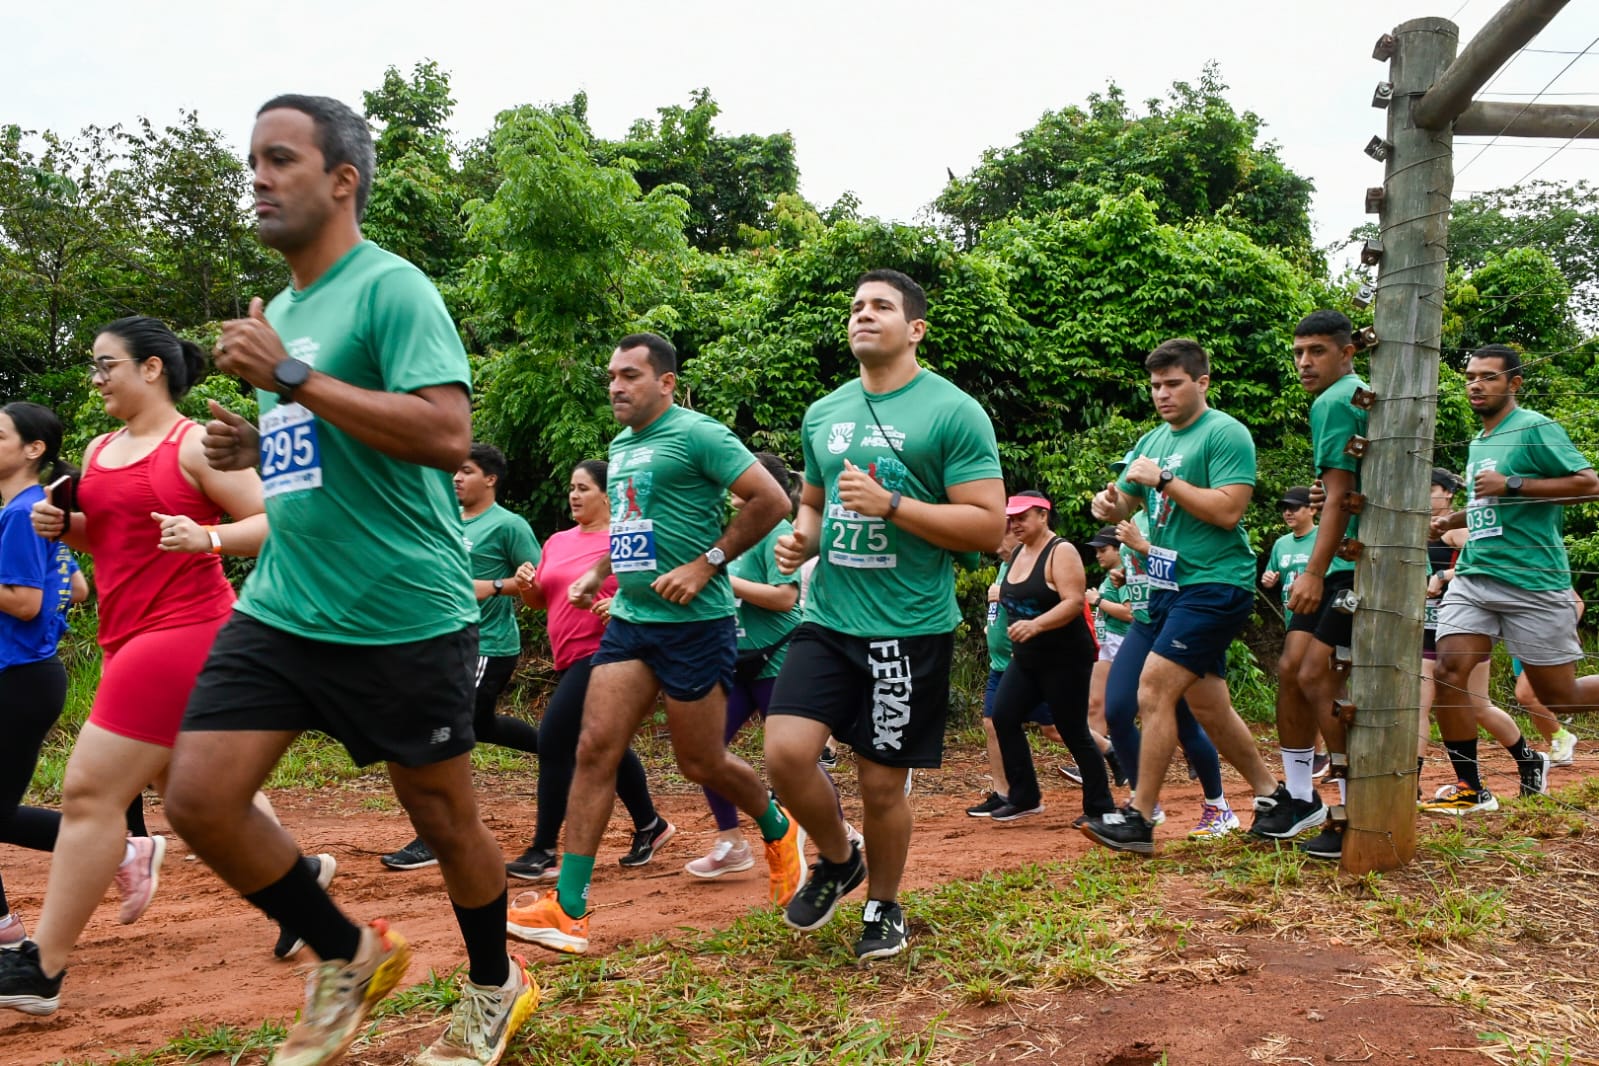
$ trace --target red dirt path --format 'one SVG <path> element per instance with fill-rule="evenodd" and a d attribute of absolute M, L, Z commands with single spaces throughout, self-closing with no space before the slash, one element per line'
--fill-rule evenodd
<path fill-rule="evenodd" d="M 1267 1062 L 1483 1063 L 1481 1055 L 1454 1050 L 1477 1044 L 1469 1014 L 1441 1003 L 1345 996 L 1334 981 L 1369 962 L 1343 948 L 1216 932 L 1249 960 L 1245 973 L 1206 987 L 1142 985 L 1120 992 L 1075 993 L 1048 999 L 1047 1006 L 972 1008 L 944 1022 L 946 1030 L 980 1032 L 956 1057 L 976 1062 L 1031 1061 L 1130 1065 L 1156 1062 L 1163 1049 L 1173 1064 Z M 227 1024 L 251 1029 L 266 1019 L 288 1020 L 301 1005 L 303 964 L 277 962 L 269 954 L 275 931 L 174 840 L 158 897 L 139 924 L 120 927 L 109 899 L 92 920 L 69 969 L 60 1012 L 42 1021 L 0 1010 L 0 1063 L 101 1060 L 156 1049 L 183 1031 Z M 456 966 L 463 957 L 437 869 L 397 874 L 380 868 L 376 856 L 410 839 L 410 830 L 381 785 L 364 780 L 349 787 L 275 793 L 277 810 L 308 852 L 331 851 L 340 862 L 334 895 L 355 917 L 385 916 L 409 938 L 416 952 L 410 979 Z M 625 818 L 618 816 L 602 848 L 594 887 L 593 951 L 687 927 L 724 925 L 765 900 L 765 868 L 709 883 L 682 874 L 680 865 L 706 848 L 715 830 L 696 792 L 658 797 L 680 833 L 646 869 L 624 870 L 613 861 L 626 847 Z M 1080 793 L 1049 769 L 1044 815 L 1008 827 L 964 816 L 963 809 L 981 795 L 983 768 L 975 758 L 961 753 L 940 772 L 920 774 L 915 801 L 918 819 L 906 887 L 916 888 L 1036 861 L 1055 861 L 1084 853 L 1090 844 L 1068 825 L 1080 809 Z M 520 851 L 531 824 L 531 782 L 500 775 L 483 782 L 485 819 L 509 856 Z M 30 923 L 38 915 L 49 857 L 8 848 L 0 851 L 13 908 Z M 1172 818 L 1156 840 L 1180 836 L 1198 815 L 1199 790 L 1187 782 L 1170 785 L 1162 800 Z M 352 1055 L 349 1062 L 400 1061 L 400 1049 L 381 1046 Z M 1599 773 L 1599 754 L 1586 744 L 1577 771 Z M 536 965 L 547 964 L 539 948 L 520 946 Z M 408 1031 L 403 1039 L 414 1049 L 428 1035 Z M 1277 1038 L 1288 1040 L 1265 1058 L 1259 1049 Z M 165 829 L 158 805 L 151 812 L 152 830 Z M 1230 793 L 1248 791 L 1232 778 Z"/>

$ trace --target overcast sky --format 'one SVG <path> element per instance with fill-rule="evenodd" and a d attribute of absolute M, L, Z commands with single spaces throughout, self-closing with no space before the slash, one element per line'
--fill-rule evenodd
<path fill-rule="evenodd" d="M 333 95 L 360 108 L 360 93 L 379 84 L 385 68 L 434 58 L 452 75 L 457 133 L 476 137 L 505 107 L 589 95 L 591 123 L 601 136 L 618 136 L 635 120 L 707 86 L 723 109 L 717 127 L 727 133 L 791 131 L 796 141 L 804 195 L 823 207 L 852 190 L 869 214 L 910 222 L 940 192 L 949 168 L 964 175 L 988 147 L 1011 143 L 1045 111 L 1079 103 L 1114 79 L 1134 102 L 1162 94 L 1174 79 L 1196 80 L 1206 60 L 1218 61 L 1235 107 L 1257 112 L 1291 168 L 1315 181 L 1314 218 L 1318 239 L 1326 243 L 1363 221 L 1363 191 L 1381 180 L 1381 166 L 1361 154 L 1366 141 L 1384 128 L 1384 114 L 1370 107 L 1371 92 L 1387 68 L 1369 57 L 1375 38 L 1405 19 L 1427 15 L 1455 18 L 1465 43 L 1500 5 L 1500 0 L 1239 0 L 1078 3 L 811 2 L 795 4 L 596 1 L 558 4 L 369 2 L 233 5 L 207 0 L 75 0 L 62 6 L 6 4 L 0 22 L 7 57 L 0 69 L 0 123 L 63 131 L 148 117 L 164 125 L 188 107 L 242 150 L 257 105 L 285 90 Z M 1479 154 L 1481 139 L 1458 142 L 1456 195 L 1515 183 L 1536 169 L 1537 177 L 1573 181 L 1599 164 L 1599 142 L 1505 141 Z M 1599 53 L 1589 55 L 1523 53 L 1490 86 L 1493 97 L 1525 101 L 1546 87 L 1561 102 L 1599 103 Z M 1550 24 L 1534 48 L 1578 54 L 1599 38 L 1599 4 L 1576 0 Z"/>

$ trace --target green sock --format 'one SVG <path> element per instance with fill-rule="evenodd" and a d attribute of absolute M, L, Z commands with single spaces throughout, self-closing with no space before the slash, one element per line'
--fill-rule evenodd
<path fill-rule="evenodd" d="M 777 802 L 774 796 L 770 801 L 767 810 L 755 820 L 765 841 L 769 842 L 779 840 L 789 831 L 789 819 Z"/>
<path fill-rule="evenodd" d="M 570 917 L 581 917 L 587 913 L 587 898 L 595 861 L 594 856 L 580 856 L 567 853 L 562 855 L 557 890 L 557 899 L 563 911 Z"/>

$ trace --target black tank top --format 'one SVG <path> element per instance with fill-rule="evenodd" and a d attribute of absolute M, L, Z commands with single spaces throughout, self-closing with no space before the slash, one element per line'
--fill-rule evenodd
<path fill-rule="evenodd" d="M 1009 570 L 1000 586 L 1000 601 L 1011 622 L 1034 619 L 1057 606 L 1062 601 L 1058 591 L 1049 587 L 1047 580 L 1048 569 L 1053 553 L 1065 540 L 1057 536 L 1052 538 L 1039 555 L 1027 577 L 1019 582 L 1013 582 Z M 1075 653 L 1080 645 L 1091 646 L 1092 637 L 1085 619 L 1080 613 L 1065 626 L 1041 632 L 1030 640 L 1013 644 L 1013 657 L 1032 665 L 1044 658 Z"/>

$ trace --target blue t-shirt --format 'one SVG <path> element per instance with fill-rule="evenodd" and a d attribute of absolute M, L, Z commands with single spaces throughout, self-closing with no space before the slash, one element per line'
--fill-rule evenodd
<path fill-rule="evenodd" d="M 33 531 L 30 514 L 33 505 L 45 498 L 44 489 L 36 485 L 23 490 L 0 510 L 0 584 L 41 589 L 42 597 L 40 611 L 28 622 L 0 611 L 0 670 L 45 660 L 54 654 L 66 627 L 66 613 L 71 601 L 71 575 L 78 569 L 70 551 L 62 542 L 43 539 Z"/>

